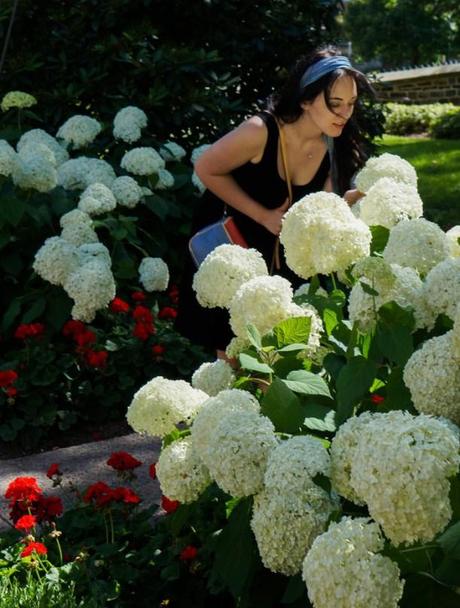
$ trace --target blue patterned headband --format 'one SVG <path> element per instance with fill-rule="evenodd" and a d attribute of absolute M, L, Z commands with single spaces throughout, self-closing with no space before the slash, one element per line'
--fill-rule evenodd
<path fill-rule="evenodd" d="M 350 61 L 346 56 L 338 55 L 324 58 L 316 62 L 307 69 L 300 80 L 300 90 L 302 91 L 309 85 L 315 82 L 325 75 L 339 68 L 352 68 Z"/>

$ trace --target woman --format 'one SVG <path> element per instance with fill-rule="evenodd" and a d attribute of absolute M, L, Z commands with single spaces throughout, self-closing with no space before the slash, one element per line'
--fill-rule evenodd
<path fill-rule="evenodd" d="M 195 218 L 193 233 L 221 218 L 226 206 L 247 243 L 261 252 L 270 268 L 272 264 L 277 237 L 280 233 L 282 217 L 289 207 L 288 190 L 280 147 L 280 130 L 284 139 L 288 171 L 292 188 L 293 203 L 309 193 L 322 190 L 338 192 L 351 205 L 363 195 L 350 187 L 353 175 L 365 163 L 364 141 L 353 113 L 359 94 L 373 92 L 365 76 L 352 68 L 348 59 L 331 47 L 316 51 L 298 61 L 281 92 L 270 97 L 264 111 L 250 118 L 212 145 L 196 162 L 195 171 L 207 189 L 203 196 L 199 216 Z M 198 304 L 191 286 L 196 269 L 190 257 L 185 270 L 176 325 L 177 329 L 194 342 L 216 349 L 220 357 L 233 335 L 228 323 L 228 312 L 220 309 L 204 309 Z M 279 268 L 275 272 L 298 284 L 299 280 L 287 267 L 282 256 Z M 331 164 L 328 143 L 333 151 Z"/>

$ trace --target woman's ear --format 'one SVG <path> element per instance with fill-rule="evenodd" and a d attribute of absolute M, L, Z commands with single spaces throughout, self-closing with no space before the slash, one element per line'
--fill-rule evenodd
<path fill-rule="evenodd" d="M 304 101 L 300 103 L 300 107 L 305 111 L 308 110 L 311 104 L 311 102 L 309 101 Z"/>

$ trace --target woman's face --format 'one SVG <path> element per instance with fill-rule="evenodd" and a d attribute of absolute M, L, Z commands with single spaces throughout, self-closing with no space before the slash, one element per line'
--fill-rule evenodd
<path fill-rule="evenodd" d="M 332 112 L 327 106 L 324 92 L 321 92 L 313 101 L 303 102 L 302 105 L 304 111 L 308 113 L 311 119 L 320 130 L 325 134 L 331 137 L 338 137 L 341 133 L 346 123 L 352 115 L 357 98 L 357 86 L 355 81 L 350 75 L 345 75 L 336 79 L 330 90 L 329 102 Z"/>

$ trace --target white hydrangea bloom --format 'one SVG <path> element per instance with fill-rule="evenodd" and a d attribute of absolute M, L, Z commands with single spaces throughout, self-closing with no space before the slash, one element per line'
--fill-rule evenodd
<path fill-rule="evenodd" d="M 110 188 L 101 183 L 93 183 L 86 188 L 81 195 L 78 205 L 78 208 L 91 216 L 98 215 L 112 211 L 116 206 L 116 200 Z"/>
<path fill-rule="evenodd" d="M 84 244 L 78 247 L 78 254 L 81 266 L 87 263 L 96 259 L 111 267 L 111 260 L 110 253 L 106 246 L 99 242 L 97 243 L 90 243 Z"/>
<path fill-rule="evenodd" d="M 165 167 L 165 162 L 155 149 L 150 147 L 138 147 L 126 152 L 121 161 L 120 166 L 127 171 L 134 174 L 147 176 L 158 172 Z"/>
<path fill-rule="evenodd" d="M 253 324 L 259 331 L 262 336 L 279 322 L 289 316 L 288 309 L 292 302 L 293 293 L 291 285 L 287 279 L 276 276 L 257 276 L 244 283 L 236 292 L 230 304 L 229 310 L 230 314 L 230 323 L 235 335 L 246 336 L 247 324 Z"/>
<path fill-rule="evenodd" d="M 68 276 L 64 283 L 63 287 L 68 294 L 74 301 L 74 305 L 71 312 L 72 318 L 86 322 L 93 321 L 98 310 L 106 308 L 116 294 L 116 287 L 113 275 L 109 266 L 100 259 L 95 259 L 86 263 L 78 268 Z"/>
<path fill-rule="evenodd" d="M 384 259 L 388 262 L 415 269 L 423 276 L 449 255 L 449 247 L 446 235 L 438 225 L 423 218 L 404 220 L 400 222 L 390 230 L 388 241 L 383 252 Z"/>
<path fill-rule="evenodd" d="M 303 296 L 307 296 L 309 294 L 310 286 L 310 282 L 307 281 L 300 285 L 294 292 L 294 298 L 298 298 Z M 320 287 L 317 287 L 319 288 L 315 291 L 315 295 L 318 296 L 324 297 L 328 297 L 328 293 L 327 292 L 324 288 Z"/>
<path fill-rule="evenodd" d="M 129 208 L 134 208 L 140 201 L 143 195 L 142 189 L 136 181 L 131 176 L 123 176 L 116 178 L 112 184 L 111 189 L 115 197 L 117 203 L 122 206 Z"/>
<path fill-rule="evenodd" d="M 235 379 L 232 367 L 224 359 L 217 359 L 216 361 L 203 363 L 193 374 L 191 379 L 191 383 L 193 387 L 201 390 L 211 396 L 215 396 L 220 392 L 231 387 Z"/>
<path fill-rule="evenodd" d="M 169 141 L 161 145 L 160 154 L 166 162 L 175 161 L 179 161 L 186 156 L 186 152 L 184 148 L 178 144 L 174 142 Z"/>
<path fill-rule="evenodd" d="M 66 149 L 52 136 L 42 129 L 33 129 L 24 133 L 19 140 L 17 144 L 17 149 L 19 153 L 23 147 L 31 143 L 38 143 L 46 146 L 53 152 L 57 166 L 59 166 L 69 159 L 69 155 Z"/>
<path fill-rule="evenodd" d="M 156 189 L 163 190 L 168 189 L 173 187 L 175 182 L 174 177 L 168 170 L 164 169 L 160 169 L 158 172 L 158 180 L 156 185 Z"/>
<path fill-rule="evenodd" d="M 367 193 L 374 184 L 380 179 L 384 177 L 390 178 L 396 181 L 405 183 L 417 187 L 417 175 L 415 169 L 409 162 L 398 156 L 389 153 L 385 153 L 380 156 L 369 158 L 365 165 L 356 176 L 356 188 L 362 192 Z"/>
<path fill-rule="evenodd" d="M 456 313 L 454 320 L 453 332 L 451 341 L 452 347 L 452 353 L 455 358 L 460 359 L 460 302 L 457 306 Z"/>
<path fill-rule="evenodd" d="M 403 593 L 404 583 L 400 578 L 398 565 L 389 558 L 378 554 L 383 548 L 384 542 L 377 524 L 364 518 L 353 519 L 346 517 L 338 523 L 331 523 L 328 530 L 316 538 L 304 561 L 303 568 L 303 579 L 306 584 L 309 598 L 315 608 L 397 608 Z"/>
<path fill-rule="evenodd" d="M 221 415 L 218 420 L 213 433 L 208 439 L 208 448 L 204 455 L 200 445 L 199 452 L 200 456 L 210 471 L 211 476 L 224 491 L 235 497 L 254 495 L 263 489 L 263 482 L 268 455 L 278 444 L 273 425 L 269 419 L 253 411 L 243 411 L 229 412 Z"/>
<path fill-rule="evenodd" d="M 89 226 L 93 226 L 93 222 L 90 216 L 86 213 L 77 208 L 72 210 L 61 216 L 59 221 L 61 228 L 63 228 L 77 224 L 83 223 Z"/>
<path fill-rule="evenodd" d="M 206 187 L 203 183 L 198 176 L 195 171 L 193 171 L 191 180 L 193 185 L 197 188 L 200 194 L 204 193 L 206 189 Z"/>
<path fill-rule="evenodd" d="M 446 234 L 448 240 L 450 251 L 450 255 L 453 257 L 460 257 L 460 225 L 457 225 L 448 230 Z"/>
<path fill-rule="evenodd" d="M 193 444 L 193 440 L 191 436 L 186 437 L 173 442 L 162 450 L 156 466 L 156 472 L 161 489 L 164 495 L 173 500 L 177 500 L 183 503 L 189 503 L 194 502 L 212 481 L 207 469 L 199 458 Z"/>
<path fill-rule="evenodd" d="M 148 119 L 144 111 L 135 106 L 127 106 L 119 111 L 116 115 L 113 122 L 114 127 L 113 132 L 115 139 L 120 139 L 128 143 L 132 143 L 138 140 L 141 136 L 141 129 L 147 126 Z"/>
<path fill-rule="evenodd" d="M 147 292 L 156 291 L 166 291 L 169 281 L 169 270 L 167 264 L 160 258 L 145 257 L 141 262 L 138 269 L 141 283 Z"/>
<path fill-rule="evenodd" d="M 231 340 L 227 346 L 225 351 L 226 355 L 229 359 L 237 358 L 240 353 L 244 350 L 250 346 L 249 339 L 245 336 L 234 336 Z"/>
<path fill-rule="evenodd" d="M 82 156 L 77 158 L 68 160 L 58 167 L 58 182 L 64 189 L 69 190 L 79 189 L 83 190 L 92 183 L 102 183 L 110 188 L 115 180 L 116 176 L 114 171 L 110 164 L 103 160 L 95 158 L 86 157 Z"/>
<path fill-rule="evenodd" d="M 460 302 L 460 257 L 456 258 L 448 258 L 442 261 L 431 269 L 426 277 L 424 285 L 424 294 L 426 299 L 436 316 L 441 313 L 446 315 L 453 320 L 455 316 L 458 302 Z"/>
<path fill-rule="evenodd" d="M 16 108 L 21 109 L 31 107 L 37 103 L 37 101 L 35 97 L 27 93 L 20 91 L 11 91 L 6 93 L 2 99 L 0 106 L 3 112 L 5 112 L 12 108 Z"/>
<path fill-rule="evenodd" d="M 68 145 L 72 144 L 75 149 L 78 149 L 84 147 L 93 142 L 102 129 L 101 124 L 94 118 L 84 115 L 74 115 L 65 122 L 59 129 L 56 135 L 56 137 L 65 141 Z"/>
<path fill-rule="evenodd" d="M 17 162 L 17 156 L 15 151 L 6 140 L 0 140 L 0 175 L 8 177 L 11 175 L 14 169 Z"/>
<path fill-rule="evenodd" d="M 202 144 L 193 150 L 191 154 L 191 161 L 193 165 L 195 164 L 198 159 L 205 151 L 211 147 L 211 144 Z"/>
<path fill-rule="evenodd" d="M 380 307 L 386 303 L 393 301 L 403 308 L 413 308 L 415 320 L 415 330 L 424 327 L 431 329 L 434 325 L 436 316 L 426 300 L 423 283 L 415 269 L 408 267 L 402 267 L 396 264 L 387 264 L 382 258 L 374 258 L 376 262 L 374 275 L 369 268 L 361 276 L 359 270 L 353 270 L 353 274 L 360 277 L 360 281 L 353 286 L 349 296 L 349 317 L 352 322 L 356 322 L 361 330 L 365 332 L 372 330 L 377 321 L 378 315 L 376 314 Z M 362 287 L 361 282 L 378 292 L 376 296 L 366 293 Z M 381 270 L 377 269 L 380 264 Z"/>
<path fill-rule="evenodd" d="M 216 426 L 223 415 L 232 412 L 244 413 L 248 411 L 259 413 L 260 407 L 256 398 L 247 391 L 238 389 L 228 389 L 220 392 L 214 397 L 208 398 L 198 413 L 193 423 L 191 431 L 196 449 L 204 463 L 209 462 L 210 458 L 209 453 L 209 449 Z"/>
<path fill-rule="evenodd" d="M 56 159 L 53 152 L 49 147 L 44 144 L 36 142 L 31 141 L 21 147 L 21 149 L 18 153 L 19 159 L 26 163 L 31 159 L 32 159 L 36 156 L 38 156 L 48 163 L 54 167 L 56 167 Z"/>
<path fill-rule="evenodd" d="M 96 243 L 99 241 L 98 236 L 92 226 L 84 222 L 80 223 L 67 224 L 61 231 L 61 238 L 78 247 L 85 244 L 92 243 Z"/>
<path fill-rule="evenodd" d="M 33 153 L 30 147 L 22 158 L 20 154 L 17 155 L 15 164 L 11 175 L 13 180 L 14 184 L 22 189 L 33 189 L 43 193 L 48 192 L 55 188 L 58 183 L 58 177 L 54 162 L 51 162 L 42 152 L 37 150 Z M 47 147 L 43 147 L 51 154 Z"/>
<path fill-rule="evenodd" d="M 157 376 L 140 388 L 135 394 L 126 414 L 128 424 L 138 433 L 162 437 L 173 431 L 178 423 L 183 422 L 190 423 L 197 414 L 208 397 L 203 391 L 192 388 L 190 384 L 182 380 L 170 380 Z"/>
<path fill-rule="evenodd" d="M 402 182 L 398 182 L 389 177 L 383 177 L 378 180 L 369 190 L 365 196 L 360 200 L 360 219 L 364 221 L 368 226 L 379 225 L 390 229 L 400 221 L 403 220 L 419 218 L 423 215 L 423 202 L 419 195 L 415 186 Z"/>
<path fill-rule="evenodd" d="M 305 279 L 319 273 L 327 274 L 345 269 L 351 264 L 363 257 L 368 256 L 370 251 L 371 235 L 369 227 L 363 222 L 355 217 L 346 202 L 334 193 L 318 192 L 307 195 L 289 209 L 283 219 L 280 240 L 284 246 L 287 264 L 296 274 Z"/>
<path fill-rule="evenodd" d="M 364 428 L 355 451 L 351 469 L 350 483 L 355 491 L 368 506 L 370 516 L 381 526 L 387 538 L 395 545 L 430 541 L 446 527 L 452 515 L 449 497 L 450 486 L 449 479 L 457 473 L 460 463 L 458 434 L 453 432 L 444 423 L 425 415 L 413 416 L 405 411 L 393 411 L 386 413 L 372 414 L 372 419 Z"/>
<path fill-rule="evenodd" d="M 314 485 L 300 488 L 295 486 L 281 491 L 271 488 L 263 491 L 255 496 L 251 526 L 255 536 L 261 558 L 265 567 L 274 572 L 281 573 L 288 576 L 294 575 L 301 571 L 303 561 L 315 538 L 324 531 L 328 519 L 333 509 L 333 505 L 327 493 Z"/>
<path fill-rule="evenodd" d="M 268 276 L 268 270 L 261 253 L 255 249 L 246 249 L 237 245 L 225 244 L 217 247 L 207 255 L 194 276 L 193 287 L 196 293 L 197 299 L 201 306 L 208 307 L 229 307 L 231 301 L 238 289 L 246 282 L 258 276 Z"/>
<path fill-rule="evenodd" d="M 455 332 L 450 331 L 443 335 L 426 340 L 421 348 L 413 353 L 405 365 L 403 376 L 404 382 L 410 391 L 413 403 L 417 411 L 427 414 L 443 416 L 452 420 L 460 425 L 460 369 L 454 348 Z"/>
<path fill-rule="evenodd" d="M 332 441 L 330 450 L 331 464 L 331 481 L 333 487 L 337 493 L 354 503 L 360 505 L 364 504 L 362 500 L 357 494 L 350 482 L 351 472 L 359 441 L 366 425 L 369 424 L 372 418 L 370 413 L 364 413 L 357 417 L 353 416 L 346 421 L 338 430 Z"/>
<path fill-rule="evenodd" d="M 35 256 L 33 264 L 33 268 L 37 274 L 50 283 L 57 285 L 63 285 L 68 276 L 79 267 L 80 262 L 77 248 L 63 239 L 57 236 L 46 239 L 44 243 Z"/>
<path fill-rule="evenodd" d="M 293 489 L 300 490 L 312 487 L 314 477 L 319 474 L 329 477 L 331 468 L 330 457 L 326 449 L 318 439 L 303 435 L 293 437 L 280 443 L 278 447 L 271 452 L 268 459 L 264 482 L 266 489 L 272 491 L 288 492 Z"/>

